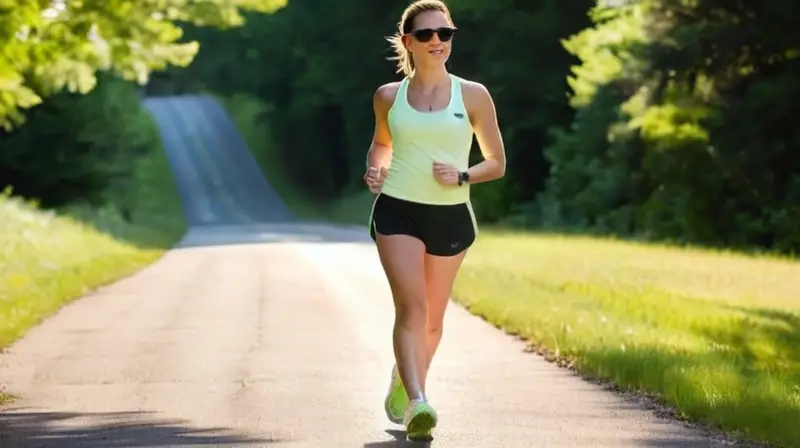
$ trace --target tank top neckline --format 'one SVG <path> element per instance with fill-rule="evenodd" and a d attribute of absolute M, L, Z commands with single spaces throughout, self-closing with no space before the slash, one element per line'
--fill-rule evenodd
<path fill-rule="evenodd" d="M 403 81 L 403 90 L 402 98 L 406 107 L 415 113 L 425 115 L 433 115 L 448 111 L 453 105 L 455 101 L 457 80 L 455 78 L 453 74 L 447 73 L 450 80 L 450 92 L 448 104 L 442 109 L 431 111 L 420 111 L 411 105 L 408 99 L 408 88 L 410 84 L 410 78 L 406 77 Z"/>

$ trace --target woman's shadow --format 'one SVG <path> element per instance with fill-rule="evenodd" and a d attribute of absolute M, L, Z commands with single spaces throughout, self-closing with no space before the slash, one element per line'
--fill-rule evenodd
<path fill-rule="evenodd" d="M 416 447 L 425 448 L 430 447 L 431 442 L 412 442 L 407 440 L 406 436 L 406 432 L 401 430 L 388 429 L 384 431 L 396 440 L 390 441 L 386 441 L 366 443 L 363 448 L 384 448 L 411 447 L 418 448 Z"/>

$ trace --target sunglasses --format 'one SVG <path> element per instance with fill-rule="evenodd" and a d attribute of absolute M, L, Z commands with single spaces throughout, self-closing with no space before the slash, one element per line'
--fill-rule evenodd
<path fill-rule="evenodd" d="M 456 28 L 442 27 L 443 28 L 432 29 L 428 28 L 424 29 L 418 29 L 408 34 L 412 35 L 417 41 L 424 43 L 430 41 L 433 37 L 434 34 L 437 34 L 440 41 L 445 42 L 451 40 L 457 30 Z"/>

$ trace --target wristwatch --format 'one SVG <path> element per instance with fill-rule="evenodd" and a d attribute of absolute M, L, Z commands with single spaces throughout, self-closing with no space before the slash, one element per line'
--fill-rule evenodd
<path fill-rule="evenodd" d="M 466 171 L 462 171 L 464 172 L 459 172 L 458 179 L 458 185 L 461 186 L 465 183 L 468 183 L 470 179 L 469 173 Z"/>

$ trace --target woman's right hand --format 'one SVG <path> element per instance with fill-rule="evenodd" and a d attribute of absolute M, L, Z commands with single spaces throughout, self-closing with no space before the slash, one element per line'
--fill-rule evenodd
<path fill-rule="evenodd" d="M 379 168 L 375 167 L 369 167 L 367 171 L 364 176 L 364 179 L 371 193 L 376 194 L 380 193 L 384 181 L 388 174 L 388 171 L 383 167 Z"/>

